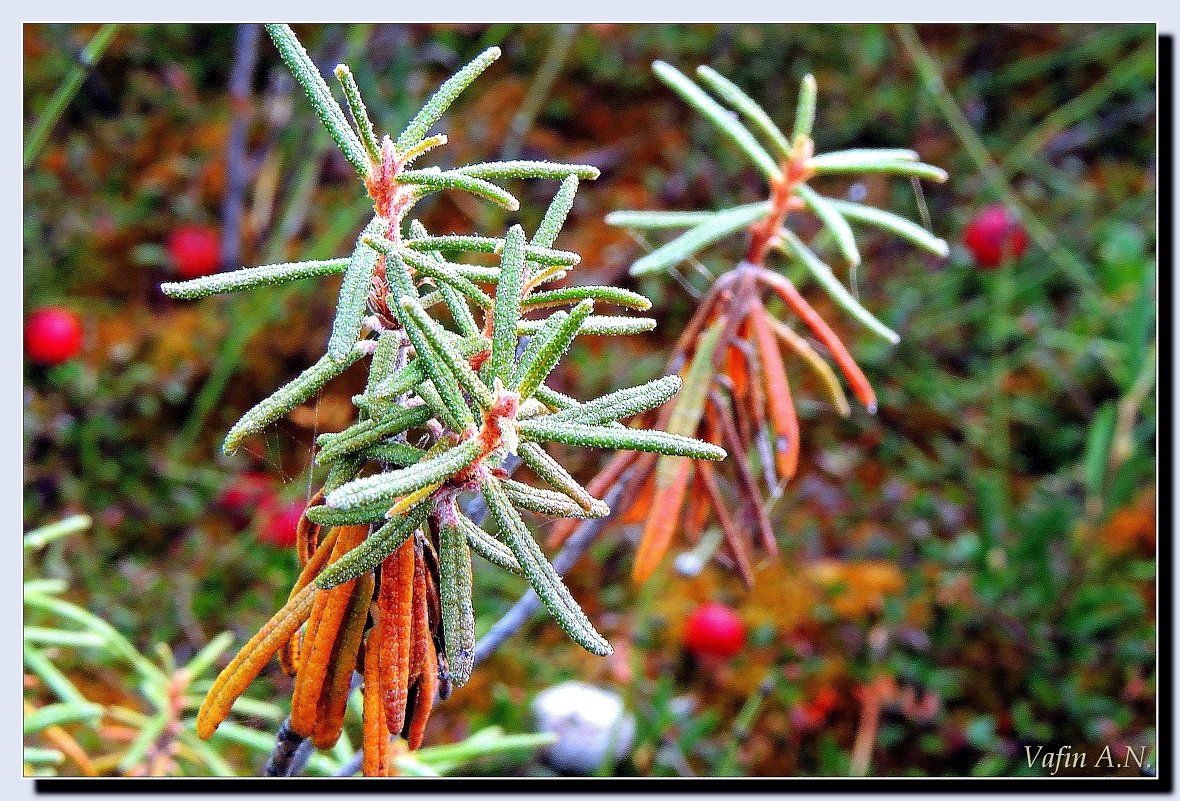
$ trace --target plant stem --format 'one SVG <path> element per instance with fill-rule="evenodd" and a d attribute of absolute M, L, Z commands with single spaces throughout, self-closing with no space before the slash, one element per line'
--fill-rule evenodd
<path fill-rule="evenodd" d="M 44 145 L 52 128 L 81 86 L 86 76 L 106 49 L 119 25 L 112 23 L 103 25 L 96 33 L 78 56 L 77 61 L 66 76 L 27 135 L 23 155 L 23 169 L 27 169 L 36 158 Z"/>

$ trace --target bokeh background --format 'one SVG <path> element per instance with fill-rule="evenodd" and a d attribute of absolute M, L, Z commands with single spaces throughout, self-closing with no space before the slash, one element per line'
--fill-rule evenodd
<path fill-rule="evenodd" d="M 879 414 L 837 418 L 794 363 L 804 435 L 800 473 L 771 510 L 783 556 L 759 565 L 753 591 L 715 565 L 685 576 L 668 565 L 642 590 L 628 582 L 635 528 L 613 525 L 567 576 L 574 594 L 617 650 L 605 660 L 584 653 L 539 616 L 435 711 L 426 741 L 452 744 L 494 724 L 510 735 L 535 731 L 528 704 L 540 690 L 573 677 L 618 691 L 637 720 L 636 742 L 613 772 L 619 775 L 1044 775 L 1026 762 L 1025 745 L 1099 752 L 1105 745 L 1154 748 L 1156 712 L 1155 539 L 1155 29 L 1149 25 L 933 25 L 907 30 L 875 25 L 500 25 L 296 25 L 317 64 L 350 63 L 379 130 L 397 131 L 439 81 L 490 43 L 505 53 L 445 116 L 443 164 L 509 156 L 591 162 L 604 174 L 583 187 L 559 245 L 582 253 L 581 280 L 625 285 L 653 297 L 660 324 L 654 335 L 578 343 L 554 384 L 583 398 L 656 377 L 695 303 L 691 290 L 667 277 L 636 282 L 626 271 L 645 246 L 601 219 L 617 208 L 715 208 L 757 198 L 760 176 L 650 73 L 655 57 L 687 69 L 706 62 L 736 81 L 789 126 L 799 77 L 811 70 L 820 84 L 816 138 L 822 150 L 856 146 L 912 147 L 952 175 L 944 186 L 877 177 L 835 188 L 915 219 L 924 205 L 934 231 L 952 244 L 949 260 L 930 257 L 883 234 L 866 234 L 858 288 L 866 305 L 903 336 L 896 348 L 871 338 L 812 287 L 803 290 L 848 342 L 881 397 Z M 24 308 L 64 305 L 82 316 L 85 343 L 77 359 L 49 368 L 26 362 L 24 377 L 25 530 L 84 512 L 93 526 L 26 555 L 26 576 L 64 580 L 65 596 L 106 620 L 153 660 L 164 642 L 180 665 L 224 630 L 243 642 L 283 603 L 298 566 L 292 549 L 280 547 L 284 507 L 308 498 L 313 435 L 348 425 L 364 369 L 355 368 L 231 459 L 218 446 L 237 416 L 322 354 L 336 294 L 336 279 L 196 302 L 169 301 L 157 288 L 176 271 L 165 245 L 170 233 L 191 223 L 216 230 L 226 267 L 345 254 L 365 217 L 365 197 L 267 40 L 229 25 L 121 25 L 24 174 Z M 123 759 L 156 710 L 126 659 L 80 642 L 40 646 L 88 700 L 129 711 L 63 727 L 101 773 L 258 774 L 291 684 L 273 665 L 247 693 L 256 703 L 233 720 L 261 736 L 215 737 L 211 756 L 174 748 L 171 761 L 151 762 L 169 729 L 135 760 Z M 98 26 L 25 25 L 25 126 L 30 129 Z M 989 203 L 1008 205 L 1031 235 L 1027 253 L 998 270 L 981 270 L 960 243 L 965 224 Z M 433 230 L 501 230 L 516 220 L 534 226 L 556 185 L 536 181 L 520 188 L 523 210 L 511 218 L 451 192 L 427 209 Z M 749 632 L 733 659 L 698 659 L 682 645 L 686 615 L 706 600 L 732 606 Z M 477 562 L 475 600 L 481 634 L 522 594 L 523 582 Z M 453 773 L 551 775 L 537 752 L 526 748 L 467 761 Z M 569 448 L 567 465 L 585 481 L 599 468 L 601 453 Z M 55 700 L 42 678 L 26 675 L 26 712 Z M 736 244 L 707 251 L 702 262 L 716 275 L 741 256 Z M 331 772 L 352 745 L 311 765 L 311 772 Z M 77 775 L 85 759 L 69 757 L 53 770 Z M 26 625 L 48 625 L 45 611 L 26 611 Z M 51 746 L 43 731 L 25 738 L 32 747 Z M 915 67 L 928 54 L 937 77 Z"/>

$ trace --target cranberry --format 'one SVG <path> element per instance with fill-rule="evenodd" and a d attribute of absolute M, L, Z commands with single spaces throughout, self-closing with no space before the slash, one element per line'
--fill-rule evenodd
<path fill-rule="evenodd" d="M 1015 214 L 1005 207 L 997 204 L 985 207 L 970 221 L 964 230 L 963 239 L 965 245 L 979 266 L 989 268 L 998 267 L 1004 260 L 1017 259 L 1026 251 L 1028 244 L 1028 234 Z"/>
<path fill-rule="evenodd" d="M 264 503 L 261 510 L 260 538 L 265 542 L 276 547 L 284 548 L 293 546 L 297 539 L 297 527 L 302 516 L 306 505 L 303 500 L 295 500 L 288 503 L 280 503 L 273 500 Z"/>
<path fill-rule="evenodd" d="M 688 617 L 684 643 L 690 651 L 699 656 L 705 655 L 726 658 L 731 657 L 740 651 L 745 641 L 745 627 L 738 615 L 727 606 L 717 603 L 708 603 L 696 608 Z"/>
<path fill-rule="evenodd" d="M 184 225 L 174 230 L 168 237 L 166 248 L 178 275 L 183 278 L 195 278 L 216 272 L 220 264 L 220 240 L 217 232 L 209 227 L 194 225 Z"/>
<path fill-rule="evenodd" d="M 223 488 L 218 497 L 217 501 L 220 506 L 232 515 L 248 516 L 266 499 L 270 492 L 271 479 L 268 474 L 260 472 L 246 472 L 234 478 Z"/>
<path fill-rule="evenodd" d="M 64 363 L 78 354 L 81 350 L 83 338 L 83 329 L 81 321 L 77 315 L 70 310 L 59 307 L 45 307 L 32 312 L 27 319 L 24 330 L 24 343 L 27 357 L 34 362 L 45 365 L 54 365 Z"/>

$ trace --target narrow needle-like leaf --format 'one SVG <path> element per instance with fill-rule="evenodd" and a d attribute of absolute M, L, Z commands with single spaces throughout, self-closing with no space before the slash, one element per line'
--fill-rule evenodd
<path fill-rule="evenodd" d="M 429 130 L 441 117 L 462 91 L 468 86 L 489 66 L 501 55 L 499 47 L 491 47 L 484 51 L 445 82 L 427 102 L 399 136 L 396 142 L 396 150 L 400 153 L 405 153 L 425 137 Z"/>
<path fill-rule="evenodd" d="M 848 291 L 834 274 L 830 267 L 822 262 L 819 257 L 790 230 L 785 228 L 780 231 L 784 243 L 793 256 L 803 263 L 824 288 L 841 307 L 871 330 L 891 343 L 896 345 L 900 340 L 900 336 L 879 320 L 860 304 Z"/>
<path fill-rule="evenodd" d="M 713 243 L 747 227 L 768 215 L 771 209 L 770 200 L 759 203 L 728 209 L 717 213 L 709 219 L 636 261 L 630 269 L 631 275 L 645 275 L 669 268 L 697 253 Z"/>
<path fill-rule="evenodd" d="M 458 516 L 458 526 L 463 532 L 471 549 L 491 563 L 511 573 L 523 576 L 523 570 L 510 549 L 498 540 L 477 526 L 461 512 Z"/>
<path fill-rule="evenodd" d="M 458 510 L 451 509 L 454 522 L 444 522 L 439 528 L 439 553 L 440 605 L 446 656 L 452 684 L 459 688 L 467 682 L 474 667 L 475 647 L 475 621 L 472 600 L 472 569 L 470 552 L 466 537 L 458 524 Z"/>
<path fill-rule="evenodd" d="M 832 235 L 843 256 L 850 266 L 855 267 L 861 263 L 861 257 L 855 241 L 855 237 L 846 219 L 837 207 L 826 198 L 820 195 L 804 183 L 800 183 L 795 188 L 795 193 L 802 199 L 809 210 L 815 214 Z"/>
<path fill-rule="evenodd" d="M 804 137 L 811 138 L 815 119 L 817 90 L 816 80 L 812 74 L 808 73 L 801 80 L 792 135 L 793 141 L 798 141 Z"/>
<path fill-rule="evenodd" d="M 532 363 L 519 372 L 519 381 L 511 388 L 519 392 L 522 398 L 530 398 L 539 385 L 549 374 L 570 345 L 581 327 L 593 310 L 593 301 L 588 299 L 582 301 L 570 311 L 566 319 L 543 344 Z"/>
<path fill-rule="evenodd" d="M 935 254 L 945 258 L 950 252 L 946 241 L 937 237 L 921 226 L 903 217 L 875 207 L 833 198 L 826 198 L 827 202 L 838 210 L 847 220 L 877 226 Z"/>
<path fill-rule="evenodd" d="M 265 27 L 288 67 L 309 98 L 317 115 L 345 156 L 362 177 L 369 176 L 370 164 L 366 149 L 348 123 L 342 110 L 321 74 L 289 26 L 285 24 L 267 24 Z"/>
<path fill-rule="evenodd" d="M 514 211 L 519 209 L 519 201 L 509 192 L 485 180 L 456 171 L 442 172 L 428 169 L 416 171 L 406 171 L 399 174 L 398 181 L 403 184 L 419 186 L 426 190 L 432 191 L 451 189 L 469 192 L 489 200 L 506 209 Z"/>
<path fill-rule="evenodd" d="M 552 246 L 572 207 L 573 201 L 579 185 L 579 177 L 575 174 L 571 174 L 564 179 L 547 210 L 531 241 L 532 246 L 548 248 Z"/>
<path fill-rule="evenodd" d="M 368 153 L 371 163 L 375 165 L 380 163 L 381 159 L 380 148 L 375 132 L 355 79 L 347 65 L 339 64 L 335 69 L 335 75 L 340 82 L 350 111 L 357 128 L 362 143 Z"/>
<path fill-rule="evenodd" d="M 501 276 L 496 290 L 491 354 L 488 363 L 489 376 L 498 378 L 507 383 L 511 377 L 517 341 L 516 325 L 520 318 L 523 289 L 525 278 L 524 232 L 518 224 L 509 230 L 501 258 Z"/>
<path fill-rule="evenodd" d="M 706 65 L 702 65 L 697 68 L 697 73 L 701 80 L 740 114 L 748 119 L 765 138 L 770 141 L 780 158 L 785 159 L 789 158 L 791 150 L 790 142 L 762 107 L 739 87 L 727 78 Z"/>
<path fill-rule="evenodd" d="M 528 531 L 519 514 L 508 498 L 501 482 L 490 475 L 481 485 L 481 489 L 502 536 L 515 556 L 531 586 L 559 625 L 573 640 L 592 653 L 603 656 L 611 654 L 613 650 L 607 641 L 596 631 Z"/>
<path fill-rule="evenodd" d="M 334 360 L 343 360 L 357 342 L 361 333 L 369 290 L 379 257 L 379 253 L 364 241 L 380 238 L 385 232 L 388 222 L 380 218 L 374 218 L 362 232 L 358 239 L 342 282 L 337 303 L 337 310 L 326 354 Z"/>
<path fill-rule="evenodd" d="M 352 364 L 364 355 L 364 351 L 354 346 L 342 360 L 333 359 L 326 355 L 292 381 L 249 410 L 229 431 L 223 445 L 223 451 L 227 454 L 233 453 L 245 438 L 262 430 L 314 395 L 329 381 L 342 373 Z"/>
<path fill-rule="evenodd" d="M 523 305 L 526 310 L 573 303 L 586 299 L 591 299 L 626 308 L 645 311 L 651 308 L 651 301 L 642 295 L 625 289 L 607 286 L 571 286 L 553 290 L 534 293 L 525 298 Z"/>
<path fill-rule="evenodd" d="M 571 175 L 581 179 L 593 180 L 599 177 L 601 171 L 590 165 L 569 164 L 543 161 L 529 161 L 519 160 L 482 163 L 464 166 L 453 171 L 482 179 L 539 179 L 564 180 Z"/>
<path fill-rule="evenodd" d="M 361 507 L 371 503 L 389 501 L 448 478 L 469 466 L 478 457 L 481 445 L 475 438 L 462 442 L 412 466 L 401 470 L 386 472 L 358 479 L 337 489 L 325 497 L 326 505 L 340 510 Z"/>
<path fill-rule="evenodd" d="M 166 282 L 161 285 L 161 291 L 170 297 L 180 299 L 198 299 L 214 295 L 267 286 L 276 286 L 299 279 L 340 274 L 346 271 L 350 258 L 277 264 L 248 268 L 215 274 L 181 282 Z"/>
<path fill-rule="evenodd" d="M 592 315 L 585 320 L 578 332 L 583 336 L 618 336 L 639 334 L 649 332 L 657 326 L 655 318 L 639 317 L 607 316 Z M 519 320 L 516 330 L 518 335 L 531 335 L 541 330 L 546 321 L 534 320 Z"/>
<path fill-rule="evenodd" d="M 757 141 L 753 135 L 736 117 L 721 106 L 680 71 L 665 62 L 657 61 L 653 63 L 653 70 L 659 79 L 675 91 L 689 104 L 715 125 L 747 155 L 769 179 L 775 180 L 782 174 L 776 162 Z"/>
<path fill-rule="evenodd" d="M 546 417 L 547 420 L 576 422 L 591 425 L 601 425 L 612 421 L 619 420 L 661 405 L 670 399 L 679 391 L 681 384 L 680 376 L 666 376 L 638 386 L 624 389 L 605 395 L 572 408 L 560 411 Z"/>
<path fill-rule="evenodd" d="M 385 559 L 402 545 L 424 520 L 430 504 L 421 502 L 412 509 L 390 520 L 366 538 L 361 544 L 347 552 L 321 572 L 315 582 L 319 588 L 327 590 L 352 580 L 365 573 L 375 570 Z"/>
<path fill-rule="evenodd" d="M 585 447 L 643 451 L 717 461 L 724 459 L 726 455 L 725 450 L 715 445 L 691 438 L 667 433 L 662 431 L 587 425 L 568 422 L 556 422 L 541 418 L 519 421 L 517 428 L 522 440 L 541 442 L 548 441 Z"/>

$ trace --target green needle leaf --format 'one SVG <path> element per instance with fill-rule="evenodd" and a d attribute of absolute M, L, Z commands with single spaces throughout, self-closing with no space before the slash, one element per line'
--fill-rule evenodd
<path fill-rule="evenodd" d="M 598 633 L 572 596 L 527 529 L 519 514 L 511 503 L 500 481 L 492 475 L 480 487 L 488 505 L 489 510 L 506 543 L 512 551 L 530 584 L 559 626 L 576 642 L 590 652 L 602 656 L 610 655 L 613 650 L 607 641 Z"/>
<path fill-rule="evenodd" d="M 510 211 L 519 210 L 519 202 L 512 194 L 490 182 L 456 171 L 441 172 L 433 169 L 404 171 L 398 175 L 399 183 L 421 187 L 426 190 L 433 191 L 452 189 L 469 192 L 489 200 Z"/>
<path fill-rule="evenodd" d="M 756 140 L 752 133 L 730 112 L 725 109 L 676 68 L 662 61 L 655 61 L 652 68 L 659 79 L 675 91 L 690 105 L 716 126 L 742 150 L 770 180 L 776 180 L 781 174 L 780 169 L 775 161 Z"/>
<path fill-rule="evenodd" d="M 822 196 L 805 184 L 801 183 L 796 186 L 795 193 L 802 199 L 809 210 L 816 215 L 832 235 L 846 261 L 854 267 L 861 263 L 861 258 L 852 230 L 847 221 L 837 208 Z"/>
<path fill-rule="evenodd" d="M 233 452 L 245 438 L 262 430 L 316 394 L 331 380 L 342 373 L 364 355 L 364 351 L 354 346 L 341 361 L 326 355 L 290 382 L 249 410 L 229 431 L 223 444 L 223 450 L 227 455 Z"/>
<path fill-rule="evenodd" d="M 427 486 L 444 481 L 472 464 L 479 455 L 481 446 L 478 440 L 470 438 L 428 459 L 424 459 L 411 467 L 361 478 L 347 484 L 328 494 L 325 499 L 326 505 L 338 509 L 358 508 L 368 504 L 393 500 Z"/>
<path fill-rule="evenodd" d="M 403 244 L 408 248 L 420 251 L 458 251 L 500 254 L 504 250 L 505 239 L 472 235 L 445 235 L 408 239 Z M 576 253 L 531 245 L 524 245 L 524 254 L 529 260 L 540 264 L 562 266 L 571 266 L 580 263 L 580 256 Z M 498 277 L 498 271 L 490 275 Z"/>
<path fill-rule="evenodd" d="M 493 322 L 493 333 L 491 354 L 488 363 L 489 377 L 499 377 L 505 383 L 510 381 L 517 342 L 516 325 L 520 318 L 524 278 L 524 232 L 518 224 L 509 230 L 501 258 L 501 276 L 497 286 Z"/>
<path fill-rule="evenodd" d="M 941 257 L 947 257 L 949 250 L 946 241 L 937 237 L 921 226 L 903 217 L 881 209 L 848 201 L 831 198 L 826 198 L 827 202 L 837 209 L 847 220 L 877 226 L 898 236 Z"/>
<path fill-rule="evenodd" d="M 577 302 L 587 298 L 641 311 L 645 311 L 651 308 L 651 301 L 642 295 L 625 289 L 608 286 L 572 286 L 531 294 L 522 302 L 526 310 Z"/>
<path fill-rule="evenodd" d="M 789 158 L 791 150 L 790 142 L 762 107 L 739 87 L 727 78 L 706 65 L 702 65 L 697 68 L 697 74 L 702 81 L 741 115 L 749 120 L 773 146 L 782 160 Z"/>
<path fill-rule="evenodd" d="M 471 300 L 481 307 L 489 309 L 493 307 L 493 300 L 470 280 L 452 269 L 447 263 L 435 260 L 411 250 L 403 249 L 402 255 L 418 274 L 435 280 L 436 285 L 440 282 L 444 283 Z"/>
<path fill-rule="evenodd" d="M 780 230 L 780 235 L 788 252 L 804 264 L 837 304 L 871 330 L 892 344 L 897 344 L 900 340 L 900 336 L 863 307 L 847 290 L 827 265 L 790 230 L 785 228 Z"/>
<path fill-rule="evenodd" d="M 590 316 L 585 321 L 578 332 L 582 335 L 587 336 L 597 335 L 604 336 L 614 336 L 631 335 L 649 332 L 657 326 L 655 318 L 639 317 L 605 316 Z M 520 320 L 517 325 L 517 335 L 532 335 L 541 330 L 546 321 L 538 320 Z"/>
<path fill-rule="evenodd" d="M 413 532 L 422 523 L 431 504 L 425 499 L 405 513 L 390 520 L 366 538 L 362 543 L 346 553 L 323 570 L 316 579 L 316 585 L 325 590 L 338 586 L 373 570 L 406 541 Z"/>
<path fill-rule="evenodd" d="M 409 310 L 417 306 L 416 298 L 403 296 L 394 308 L 408 338 L 413 346 L 417 359 L 423 362 L 426 372 L 440 397 L 446 412 L 444 422 L 456 432 L 465 431 L 475 420 L 463 397 L 457 380 L 443 353 L 447 352 L 456 357 L 434 327 L 423 328 L 415 325 L 413 315 Z M 422 387 L 418 392 L 422 396 Z"/>
<path fill-rule="evenodd" d="M 475 646 L 475 620 L 472 602 L 472 569 L 470 552 L 465 534 L 458 526 L 459 511 L 452 507 L 450 516 L 455 519 L 454 523 L 443 523 L 439 528 L 440 545 L 439 550 L 440 606 L 447 663 L 453 685 L 460 688 L 467 682 L 474 668 Z"/>
<path fill-rule="evenodd" d="M 595 498 L 573 478 L 563 466 L 547 453 L 536 443 L 522 443 L 518 449 L 518 455 L 538 477 L 570 498 L 583 510 L 594 513 L 594 516 L 603 516 L 610 511 L 603 502 Z"/>
<path fill-rule="evenodd" d="M 489 409 L 493 403 L 492 392 L 479 378 L 466 359 L 456 349 L 449 346 L 443 339 L 443 329 L 430 317 L 413 298 L 402 298 L 401 306 L 406 315 L 406 322 L 416 329 L 435 346 L 436 352 L 459 385 L 470 394 L 481 409 Z"/>
<path fill-rule="evenodd" d="M 714 219 L 718 212 L 708 211 L 639 211 L 622 210 L 608 213 L 604 219 L 608 225 L 639 230 L 657 230 L 691 228 Z"/>
<path fill-rule="evenodd" d="M 557 412 L 544 418 L 551 421 L 562 421 L 575 422 L 590 425 L 600 425 L 625 418 L 659 406 L 666 402 L 678 392 L 681 386 L 681 379 L 675 375 L 663 377 L 641 385 L 617 391 L 568 409 Z"/>
<path fill-rule="evenodd" d="M 591 509 L 586 509 L 571 499 L 568 495 L 539 487 L 535 487 L 506 478 L 504 482 L 506 491 L 513 504 L 519 507 L 545 516 L 559 518 L 591 519 L 603 517 L 609 514 L 610 510 L 605 503 L 596 499 Z"/>
<path fill-rule="evenodd" d="M 160 285 L 162 292 L 170 297 L 180 299 L 197 299 L 215 295 L 267 286 L 276 286 L 299 279 L 340 274 L 344 272 L 351 260 L 347 258 L 276 264 L 236 270 L 202 277 L 182 282 L 166 282 Z"/>
<path fill-rule="evenodd" d="M 563 180 L 572 175 L 578 178 L 592 180 L 599 177 L 600 171 L 593 166 L 539 161 L 516 160 L 474 164 L 458 168 L 453 171 L 477 178 L 486 179 L 536 179 Z"/>
<path fill-rule="evenodd" d="M 370 287 L 380 254 L 365 241 L 380 238 L 386 230 L 387 222 L 380 218 L 373 218 L 358 238 L 343 279 L 337 303 L 337 310 L 326 353 L 332 359 L 343 360 L 360 338 Z"/>
<path fill-rule="evenodd" d="M 338 434 L 321 435 L 317 442 L 321 446 L 315 460 L 317 464 L 324 465 L 376 444 L 387 438 L 411 429 L 424 425 L 431 416 L 429 409 L 422 405 L 406 408 L 395 408 L 378 422 L 371 420 L 365 420 Z"/>
<path fill-rule="evenodd" d="M 862 151 L 839 151 L 814 156 L 808 161 L 808 165 L 818 175 L 852 173 L 881 173 L 928 179 L 940 183 L 945 182 L 948 176 L 945 170 L 931 165 L 911 160 L 904 160 L 881 155 L 871 150 Z"/>
<path fill-rule="evenodd" d="M 572 207 L 574 198 L 579 184 L 579 179 L 576 174 L 572 174 L 564 179 L 547 210 L 531 241 L 531 245 L 548 248 L 552 246 Z"/>
<path fill-rule="evenodd" d="M 519 421 L 517 427 L 519 434 L 523 441 L 546 442 L 556 442 L 584 447 L 650 452 L 717 461 L 724 459 L 726 455 L 725 450 L 715 445 L 698 440 L 661 431 L 589 425 L 540 418 Z"/>
<path fill-rule="evenodd" d="M 403 154 L 425 137 L 431 127 L 435 124 L 464 89 L 501 55 L 499 47 L 490 47 L 478 56 L 445 82 L 427 102 L 399 136 L 396 142 L 396 151 Z"/>
<path fill-rule="evenodd" d="M 816 110 L 817 88 L 816 80 L 812 74 L 807 73 L 801 81 L 792 136 L 794 141 L 798 141 L 804 137 L 810 138 L 813 130 Z"/>
<path fill-rule="evenodd" d="M 464 534 L 471 549 L 492 564 L 516 575 L 524 576 L 522 568 L 509 548 L 479 527 L 472 521 L 460 512 L 458 516 L 458 526 Z"/>
<path fill-rule="evenodd" d="M 535 358 L 527 366 L 522 364 L 517 373 L 519 379 L 512 388 L 519 392 L 522 399 L 531 397 L 539 385 L 549 374 L 573 341 L 582 325 L 591 314 L 594 303 L 588 299 L 580 302 L 557 327 L 536 352 Z"/>
<path fill-rule="evenodd" d="M 355 80 L 348 66 L 340 63 L 335 69 L 335 75 L 340 82 L 351 114 L 360 136 L 361 141 L 369 155 L 370 162 L 375 165 L 381 162 L 380 147 L 371 121 Z"/>
<path fill-rule="evenodd" d="M 669 268 L 687 259 L 720 239 L 744 229 L 767 216 L 772 208 L 769 200 L 760 203 L 737 207 L 718 212 L 710 219 L 700 224 L 636 261 L 629 270 L 632 275 L 645 275 Z"/>
<path fill-rule="evenodd" d="M 317 115 L 344 155 L 362 177 L 368 176 L 370 168 L 369 159 L 364 146 L 348 123 L 341 108 L 333 96 L 326 82 L 289 26 L 285 24 L 266 24 L 265 28 L 275 44 L 283 60 L 309 98 Z"/>

